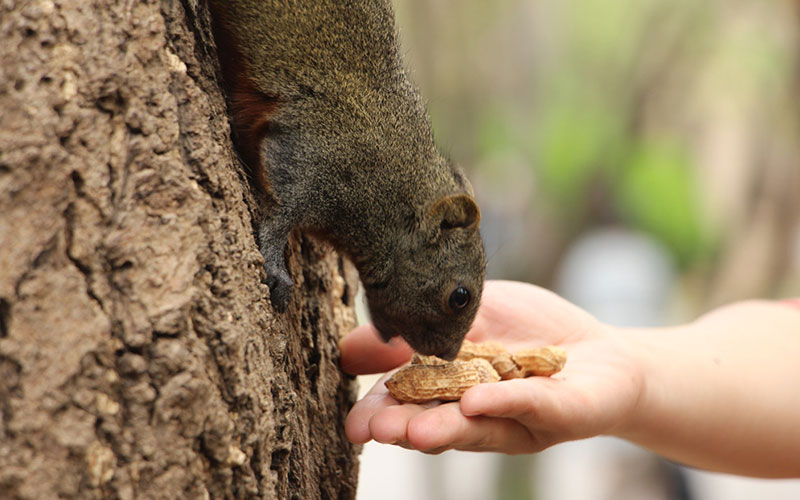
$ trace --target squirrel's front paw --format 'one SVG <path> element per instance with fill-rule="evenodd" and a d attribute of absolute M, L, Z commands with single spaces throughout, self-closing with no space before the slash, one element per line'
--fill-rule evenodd
<path fill-rule="evenodd" d="M 285 267 L 275 267 L 265 263 L 266 279 L 266 283 L 269 287 L 270 291 L 270 297 L 272 306 L 280 312 L 284 312 L 287 308 L 292 296 L 294 285 L 288 272 Z"/>

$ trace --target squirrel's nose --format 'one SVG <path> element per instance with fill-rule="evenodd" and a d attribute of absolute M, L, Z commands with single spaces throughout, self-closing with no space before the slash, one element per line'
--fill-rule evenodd
<path fill-rule="evenodd" d="M 460 345 L 456 345 L 456 346 L 444 351 L 437 354 L 437 357 L 441 358 L 445 360 L 450 361 L 454 360 L 457 356 L 460 349 Z"/>

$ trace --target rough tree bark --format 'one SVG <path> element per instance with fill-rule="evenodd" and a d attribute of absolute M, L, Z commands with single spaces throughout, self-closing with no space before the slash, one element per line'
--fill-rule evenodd
<path fill-rule="evenodd" d="M 0 0 L 0 499 L 105 498 L 354 498 L 358 450 L 345 440 L 342 421 L 354 397 L 354 382 L 339 371 L 337 339 L 353 325 L 354 270 L 327 247 L 299 236 L 293 241 L 290 267 L 299 288 L 289 312 L 281 316 L 271 311 L 252 224 L 258 205 L 233 152 L 205 5 L 194 0 L 132 1 Z"/>

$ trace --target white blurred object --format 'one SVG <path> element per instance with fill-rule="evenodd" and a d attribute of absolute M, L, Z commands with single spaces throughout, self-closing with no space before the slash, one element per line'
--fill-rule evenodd
<path fill-rule="evenodd" d="M 541 453 L 537 458 L 532 479 L 534 488 L 541 500 L 669 500 L 676 497 L 671 496 L 665 467 L 649 453 L 623 440 L 607 437 L 598 437 L 588 440 L 560 444 Z"/>
<path fill-rule="evenodd" d="M 492 500 L 495 496 L 498 459 L 496 455 L 449 451 L 437 456 L 425 455 L 419 452 L 407 450 L 396 446 L 370 442 L 365 445 L 361 454 L 357 500 Z"/>
<path fill-rule="evenodd" d="M 356 500 L 386 500 L 429 499 L 426 482 L 421 480 L 425 473 L 419 453 L 389 445 L 370 442 L 365 445 L 360 456 L 359 480 Z"/>
<path fill-rule="evenodd" d="M 612 227 L 592 230 L 586 233 L 571 246 L 562 262 L 556 281 L 556 291 L 575 304 L 585 309 L 602 321 L 619 326 L 660 326 L 668 321 L 667 311 L 676 276 L 675 268 L 666 249 L 650 237 L 627 229 Z"/>

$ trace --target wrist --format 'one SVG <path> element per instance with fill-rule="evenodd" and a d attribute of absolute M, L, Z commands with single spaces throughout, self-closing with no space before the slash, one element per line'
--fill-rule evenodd
<path fill-rule="evenodd" d="M 661 425 L 660 416 L 664 414 L 663 409 L 669 396 L 669 380 L 677 375 L 672 369 L 678 366 L 682 361 L 681 353 L 675 351 L 673 342 L 677 337 L 689 334 L 691 324 L 666 328 L 613 328 L 612 333 L 623 346 L 630 360 L 631 379 L 635 381 L 638 390 L 634 392 L 634 398 L 629 407 L 629 412 L 620 419 L 620 424 L 612 430 L 611 435 L 646 445 Z"/>

